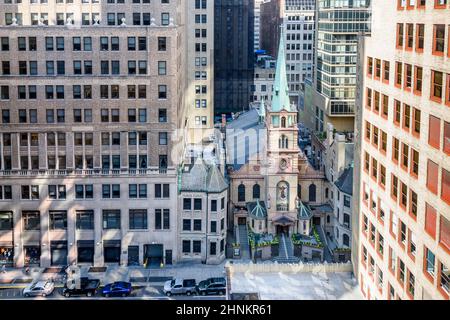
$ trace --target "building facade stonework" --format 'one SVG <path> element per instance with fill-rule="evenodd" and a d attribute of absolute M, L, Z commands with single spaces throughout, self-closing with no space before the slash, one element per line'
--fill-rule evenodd
<path fill-rule="evenodd" d="M 183 160 L 185 145 L 202 139 L 202 134 L 185 134 L 186 130 L 198 129 L 202 132 L 212 127 L 213 31 L 213 1 L 155 1 L 136 4 L 106 1 L 87 3 L 76 0 L 71 3 L 44 4 L 4 3 L 0 5 L 1 72 L 0 79 L 1 96 L 0 163 L 1 167 L 0 234 L 1 263 L 18 267 L 29 265 L 49 266 L 77 263 L 98 266 L 110 264 L 132 265 L 171 264 L 182 259 L 182 241 L 179 237 L 178 192 L 178 167 Z"/>
<path fill-rule="evenodd" d="M 392 1 L 377 1 L 373 8 L 373 25 L 377 26 L 370 37 L 365 37 L 361 43 L 360 73 L 361 83 L 358 102 L 359 115 L 358 136 L 359 147 L 356 151 L 360 176 L 355 182 L 354 195 L 358 194 L 359 201 L 355 205 L 357 220 L 353 226 L 358 232 L 358 246 L 353 253 L 353 260 L 357 265 L 357 276 L 362 292 L 367 299 L 400 299 L 404 300 L 423 299 L 449 300 L 450 234 L 450 122 L 449 100 L 450 86 L 450 72 L 448 28 L 449 3 L 444 1 L 399 1 L 393 5 Z"/>

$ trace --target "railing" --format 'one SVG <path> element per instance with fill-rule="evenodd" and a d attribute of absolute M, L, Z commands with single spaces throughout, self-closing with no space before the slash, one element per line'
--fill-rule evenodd
<path fill-rule="evenodd" d="M 176 174 L 176 168 L 155 168 L 137 169 L 69 169 L 57 170 L 53 169 L 47 170 L 0 170 L 0 176 L 132 176 L 155 175 L 167 175 Z"/>

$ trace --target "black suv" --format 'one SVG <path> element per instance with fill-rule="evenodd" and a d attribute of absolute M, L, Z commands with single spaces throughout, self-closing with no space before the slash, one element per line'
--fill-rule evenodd
<path fill-rule="evenodd" d="M 197 293 L 201 295 L 206 295 L 213 294 L 224 295 L 226 292 L 226 282 L 225 278 L 221 277 L 217 278 L 209 278 L 200 282 L 197 287 Z"/>

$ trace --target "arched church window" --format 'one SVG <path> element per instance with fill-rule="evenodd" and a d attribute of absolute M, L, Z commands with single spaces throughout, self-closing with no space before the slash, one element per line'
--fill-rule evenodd
<path fill-rule="evenodd" d="M 311 202 L 315 202 L 316 200 L 316 186 L 313 184 L 312 183 L 309 187 L 309 201 Z"/>
<path fill-rule="evenodd" d="M 279 148 L 282 149 L 287 149 L 288 147 L 288 138 L 284 135 L 282 135 L 279 140 Z"/>
<path fill-rule="evenodd" d="M 241 202 L 245 201 L 245 186 L 244 184 L 240 184 L 238 187 L 238 201 Z"/>
<path fill-rule="evenodd" d="M 253 199 L 260 199 L 260 188 L 259 184 L 255 184 L 253 187 Z"/>

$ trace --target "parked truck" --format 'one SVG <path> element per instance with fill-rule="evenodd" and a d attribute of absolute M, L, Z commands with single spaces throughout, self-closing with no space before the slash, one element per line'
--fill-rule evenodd
<path fill-rule="evenodd" d="M 196 292 L 196 280 L 194 279 L 183 279 L 178 278 L 171 280 L 167 281 L 164 285 L 164 289 L 163 290 L 165 295 L 169 296 L 177 294 L 184 294 L 188 295 L 195 294 Z"/>
<path fill-rule="evenodd" d="M 88 297 L 94 296 L 97 292 L 100 285 L 100 279 L 90 279 L 86 277 L 82 277 L 77 281 L 68 280 L 66 283 L 63 290 L 63 295 L 66 297 L 85 295 Z"/>

